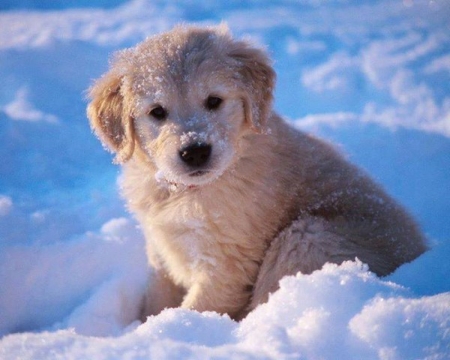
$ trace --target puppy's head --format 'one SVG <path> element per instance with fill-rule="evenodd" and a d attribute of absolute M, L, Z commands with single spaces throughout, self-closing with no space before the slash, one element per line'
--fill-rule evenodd
<path fill-rule="evenodd" d="M 249 131 L 263 133 L 271 111 L 272 97 L 275 75 L 264 52 L 251 46 L 247 42 L 233 40 L 225 27 L 201 28 L 179 26 L 168 32 L 148 39 L 135 47 L 118 53 L 109 72 L 99 79 L 90 90 L 91 102 L 88 107 L 88 115 L 92 127 L 103 143 L 116 154 L 116 161 L 122 163 L 128 160 L 138 146 L 157 169 L 158 176 L 172 183 L 191 185 L 200 185 L 211 181 L 221 175 L 238 156 L 239 141 Z"/>

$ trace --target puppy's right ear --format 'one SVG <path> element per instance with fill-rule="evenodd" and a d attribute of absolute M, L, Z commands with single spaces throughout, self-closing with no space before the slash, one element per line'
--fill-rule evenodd
<path fill-rule="evenodd" d="M 125 162 L 132 156 L 134 149 L 134 138 L 133 123 L 130 111 L 124 103 L 124 97 L 121 89 L 123 77 L 111 70 L 95 82 L 95 83 L 89 90 L 89 96 L 91 101 L 87 109 L 87 114 L 90 121 L 91 127 L 104 145 L 110 150 L 116 154 L 115 163 L 121 163 Z"/>
<path fill-rule="evenodd" d="M 244 41 L 235 41 L 232 45 L 228 55 L 238 63 L 236 72 L 240 77 L 245 89 L 245 93 L 243 97 L 246 119 L 255 131 L 261 133 L 265 131 L 268 119 L 272 110 L 273 90 L 274 88 L 276 75 L 271 65 L 271 61 L 263 50 L 259 49 Z"/>

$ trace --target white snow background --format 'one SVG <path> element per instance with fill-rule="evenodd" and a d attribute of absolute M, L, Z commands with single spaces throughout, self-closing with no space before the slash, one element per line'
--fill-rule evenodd
<path fill-rule="evenodd" d="M 225 1 L 163 0 L 107 1 L 0 0 L 0 359 L 322 359 L 450 359 L 450 2 L 446 0 L 335 0 Z M 148 275 L 142 237 L 131 216 L 125 210 L 116 185 L 120 171 L 91 132 L 85 114 L 85 89 L 107 69 L 109 54 L 181 22 L 210 25 L 226 21 L 234 34 L 266 47 L 275 62 L 278 78 L 275 108 L 296 126 L 334 141 L 353 162 L 364 168 L 415 215 L 430 240 L 431 250 L 412 263 L 404 265 L 387 278 L 377 279 L 359 262 L 348 262 L 340 266 L 328 265 L 312 274 L 283 278 L 280 290 L 239 324 L 222 315 L 171 308 L 141 324 L 137 319 Z"/>

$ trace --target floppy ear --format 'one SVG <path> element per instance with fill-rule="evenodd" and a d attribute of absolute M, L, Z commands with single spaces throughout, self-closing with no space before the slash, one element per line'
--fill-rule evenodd
<path fill-rule="evenodd" d="M 275 83 L 276 75 L 271 65 L 271 62 L 265 52 L 259 49 L 253 47 L 245 42 L 239 41 L 234 43 L 234 48 L 228 55 L 236 61 L 238 65 L 238 72 L 245 89 L 245 94 L 243 95 L 245 115 L 247 121 L 256 132 L 264 132 L 269 117 L 272 109 L 273 91 Z"/>
<path fill-rule="evenodd" d="M 87 109 L 87 114 L 90 121 L 91 127 L 104 145 L 110 150 L 116 154 L 115 163 L 121 163 L 125 162 L 132 156 L 134 149 L 134 137 L 133 124 L 130 112 L 124 103 L 124 98 L 121 90 L 122 82 L 122 77 L 113 71 L 112 70 L 96 81 L 94 85 L 89 90 L 89 95 L 91 101 Z"/>

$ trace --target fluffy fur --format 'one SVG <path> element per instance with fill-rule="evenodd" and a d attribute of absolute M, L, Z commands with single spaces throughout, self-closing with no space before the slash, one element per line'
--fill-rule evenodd
<path fill-rule="evenodd" d="M 179 26 L 169 32 L 149 38 L 135 47 L 118 53 L 110 69 L 90 90 L 88 114 L 92 127 L 103 143 L 116 154 L 116 161 L 123 165 L 122 192 L 146 235 L 148 260 L 155 273 L 150 283 L 145 315 L 156 314 L 166 307 L 180 306 L 201 311 L 217 311 L 239 319 L 268 298 L 268 294 L 276 290 L 281 277 L 299 272 L 308 273 L 321 268 L 326 262 L 339 263 L 357 258 L 368 264 L 371 270 L 380 276 L 388 274 L 404 263 L 412 260 L 426 250 L 424 238 L 410 216 L 376 184 L 361 171 L 341 157 L 331 146 L 290 126 L 271 110 L 275 75 L 266 53 L 243 41 L 234 40 L 225 27 L 205 28 Z M 183 157 L 184 149 L 205 144 L 210 147 L 201 163 L 187 163 Z"/>

